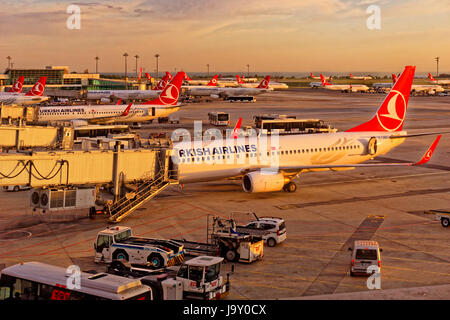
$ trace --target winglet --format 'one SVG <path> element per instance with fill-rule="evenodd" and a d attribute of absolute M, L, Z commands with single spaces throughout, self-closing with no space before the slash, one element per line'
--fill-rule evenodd
<path fill-rule="evenodd" d="M 131 107 L 132 105 L 132 103 L 130 103 L 124 111 L 121 116 L 124 117 L 128 115 Z"/>
<path fill-rule="evenodd" d="M 442 135 L 438 135 L 436 139 L 435 139 L 433 143 L 427 151 L 419 161 L 411 165 L 421 165 L 427 163 L 431 158 Z"/>
<path fill-rule="evenodd" d="M 239 118 L 237 123 L 230 137 L 236 139 L 238 138 L 241 125 L 242 121 L 242 118 Z"/>

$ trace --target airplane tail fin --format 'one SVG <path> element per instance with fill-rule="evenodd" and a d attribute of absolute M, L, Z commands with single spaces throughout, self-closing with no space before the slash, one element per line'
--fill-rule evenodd
<path fill-rule="evenodd" d="M 176 75 L 172 80 L 164 89 L 160 94 L 159 97 L 153 100 L 144 103 L 142 104 L 146 104 L 168 106 L 176 105 L 177 104 L 181 89 L 181 87 L 184 77 L 185 72 L 181 71 L 176 74 Z"/>
<path fill-rule="evenodd" d="M 397 77 L 395 73 L 392 73 L 392 80 L 394 85 L 397 80 Z"/>
<path fill-rule="evenodd" d="M 313 78 L 314 78 L 314 76 L 312 72 L 310 72 L 310 77 Z"/>
<path fill-rule="evenodd" d="M 151 77 L 152 78 L 149 74 L 149 73 L 146 72 L 145 75 L 148 81 L 151 81 Z"/>
<path fill-rule="evenodd" d="M 239 118 L 237 123 L 236 124 L 230 137 L 236 139 L 238 138 L 241 125 L 242 121 L 242 118 Z"/>
<path fill-rule="evenodd" d="M 40 78 L 36 84 L 26 93 L 26 96 L 42 96 L 44 91 L 47 77 L 40 77 Z"/>
<path fill-rule="evenodd" d="M 24 76 L 19 76 L 19 77 L 14 84 L 8 91 L 9 92 L 15 93 L 19 93 L 23 91 L 22 90 L 24 80 Z"/>
<path fill-rule="evenodd" d="M 258 86 L 257 88 L 262 89 L 268 89 L 270 80 L 270 76 L 269 75 L 265 77 Z"/>
<path fill-rule="evenodd" d="M 122 101 L 122 100 L 120 97 L 119 99 L 116 104 L 116 105 L 120 105 Z"/>
<path fill-rule="evenodd" d="M 406 66 L 403 72 L 395 83 L 392 88 L 372 119 L 347 131 L 348 132 L 375 131 L 393 132 L 402 130 L 403 125 L 406 115 L 407 107 L 416 66 Z"/>
<path fill-rule="evenodd" d="M 140 82 L 142 77 L 142 68 L 141 66 L 138 78 L 139 83 Z"/>
<path fill-rule="evenodd" d="M 428 77 L 430 81 L 436 81 L 436 79 L 430 74 L 432 73 L 428 73 Z"/>
<path fill-rule="evenodd" d="M 322 86 L 329 85 L 331 84 L 327 81 L 323 75 L 324 74 L 320 74 L 320 78 L 321 80 Z"/>
<path fill-rule="evenodd" d="M 207 85 L 208 86 L 217 86 L 217 82 L 218 76 L 217 73 L 210 81 Z"/>
<path fill-rule="evenodd" d="M 239 75 L 236 75 L 237 83 L 239 84 L 243 84 L 244 82 Z"/>
<path fill-rule="evenodd" d="M 167 70 L 166 72 L 166 76 L 167 76 L 169 81 L 170 81 L 174 78 L 173 77 Z"/>
<path fill-rule="evenodd" d="M 188 81 L 192 80 L 185 72 L 185 75 L 184 80 Z"/>
<path fill-rule="evenodd" d="M 169 76 L 167 74 L 159 81 L 160 82 L 156 85 L 155 90 L 163 90 L 166 86 L 169 80 Z"/>
<path fill-rule="evenodd" d="M 353 78 L 353 74 L 351 72 L 350 74 L 350 78 Z"/>

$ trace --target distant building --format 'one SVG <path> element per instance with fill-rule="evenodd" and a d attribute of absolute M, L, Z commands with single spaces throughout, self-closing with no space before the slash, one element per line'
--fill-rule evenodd
<path fill-rule="evenodd" d="M 4 74 L 0 74 L 0 85 L 5 89 L 16 81 L 19 76 L 24 76 L 24 91 L 31 87 L 40 77 L 45 76 L 47 77 L 46 88 L 45 94 L 49 95 L 53 92 L 61 92 L 61 90 L 66 90 L 76 92 L 81 95 L 88 90 L 117 90 L 126 89 L 128 84 L 128 89 L 138 89 L 138 82 L 130 80 L 127 82 L 121 79 L 111 79 L 101 78 L 100 74 L 88 73 L 69 73 L 69 66 L 47 66 L 42 69 L 7 69 Z"/>

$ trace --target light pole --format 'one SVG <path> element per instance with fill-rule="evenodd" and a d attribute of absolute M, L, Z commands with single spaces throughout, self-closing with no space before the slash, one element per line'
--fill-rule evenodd
<path fill-rule="evenodd" d="M 437 77 L 439 77 L 439 62 L 440 58 L 439 57 L 435 57 L 436 62 L 437 66 L 436 78 Z"/>
<path fill-rule="evenodd" d="M 159 64 L 158 66 L 159 61 L 158 60 L 160 55 L 159 54 L 155 54 L 154 56 L 156 59 L 156 78 L 159 78 Z"/>
<path fill-rule="evenodd" d="M 210 74 L 209 72 L 209 69 L 210 65 L 209 64 L 205 65 L 207 66 L 207 74 L 208 78 Z"/>
<path fill-rule="evenodd" d="M 9 56 L 6 57 L 6 58 L 8 61 L 8 69 L 12 68 L 11 67 L 11 59 L 13 59 Z"/>
<path fill-rule="evenodd" d="M 128 53 L 124 53 L 123 55 L 125 59 L 125 75 L 126 89 L 127 87 L 127 57 L 129 56 Z"/>
<path fill-rule="evenodd" d="M 139 55 L 135 54 L 137 55 L 134 56 L 136 60 L 136 78 L 138 75 L 138 61 Z"/>
<path fill-rule="evenodd" d="M 98 62 L 100 58 L 97 56 L 95 58 L 96 62 L 96 66 L 95 71 L 96 69 L 95 73 L 98 74 Z"/>
<path fill-rule="evenodd" d="M 250 77 L 249 72 L 250 65 L 248 63 L 247 66 L 247 77 L 249 78 Z"/>

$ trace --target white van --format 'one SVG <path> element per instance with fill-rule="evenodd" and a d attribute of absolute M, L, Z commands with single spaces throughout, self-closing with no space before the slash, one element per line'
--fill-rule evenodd
<path fill-rule="evenodd" d="M 30 186 L 20 185 L 11 185 L 9 186 L 5 186 L 3 187 L 4 191 L 12 191 L 16 192 L 22 190 L 28 190 L 32 188 Z"/>
<path fill-rule="evenodd" d="M 359 275 L 371 275 L 367 271 L 370 266 L 378 266 L 380 273 L 381 271 L 381 258 L 380 253 L 383 250 L 379 248 L 379 244 L 375 241 L 361 240 L 355 240 L 353 248 L 349 248 L 350 251 L 352 251 L 352 257 L 350 269 L 350 276 Z"/>

